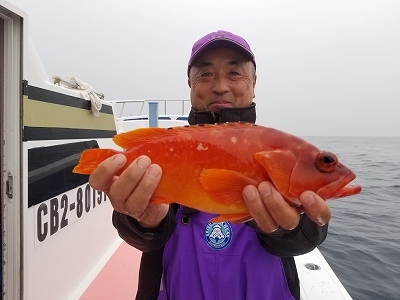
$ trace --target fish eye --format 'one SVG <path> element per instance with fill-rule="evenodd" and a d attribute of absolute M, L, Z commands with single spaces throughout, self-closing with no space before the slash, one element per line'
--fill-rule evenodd
<path fill-rule="evenodd" d="M 327 173 L 333 172 L 336 168 L 338 161 L 336 155 L 327 151 L 321 151 L 317 156 L 315 162 L 316 167 L 322 172 Z"/>

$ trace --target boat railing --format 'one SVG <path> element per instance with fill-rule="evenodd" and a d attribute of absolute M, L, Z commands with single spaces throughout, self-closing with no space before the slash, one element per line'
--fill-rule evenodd
<path fill-rule="evenodd" d="M 142 127 L 167 127 L 182 126 L 187 124 L 188 116 L 191 107 L 190 100 L 118 100 L 112 102 L 117 131 L 119 133 Z"/>
<path fill-rule="evenodd" d="M 130 120 L 135 119 L 148 117 L 149 113 L 149 103 L 158 103 L 158 114 L 160 119 L 166 116 L 171 116 L 175 118 L 187 117 L 189 113 L 191 105 L 190 104 L 190 100 L 116 100 L 111 102 L 114 107 L 114 113 L 118 121 Z"/>

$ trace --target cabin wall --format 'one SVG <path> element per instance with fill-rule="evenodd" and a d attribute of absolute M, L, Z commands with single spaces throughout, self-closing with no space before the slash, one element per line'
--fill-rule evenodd
<path fill-rule="evenodd" d="M 98 117 L 93 114 L 90 108 L 90 102 L 77 96 L 71 96 L 60 92 L 31 85 L 26 80 L 23 92 L 23 143 L 22 152 L 23 170 L 23 201 L 24 271 L 23 275 L 25 289 L 24 293 L 28 299 L 38 299 L 46 295 L 45 299 L 66 299 L 78 297 L 87 287 L 121 241 L 111 223 L 112 208 L 104 192 L 94 191 L 88 183 L 88 176 L 71 173 L 73 168 L 77 164 L 82 151 L 89 148 L 116 148 L 111 139 L 116 133 L 112 107 L 105 101 Z"/>

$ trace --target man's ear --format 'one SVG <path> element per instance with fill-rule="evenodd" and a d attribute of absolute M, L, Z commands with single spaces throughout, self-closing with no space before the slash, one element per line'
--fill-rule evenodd
<path fill-rule="evenodd" d="M 189 78 L 188 79 L 188 85 L 190 89 L 191 87 L 191 82 Z"/>
<path fill-rule="evenodd" d="M 253 98 L 255 98 L 255 89 L 257 77 L 257 75 L 254 75 L 253 86 Z"/>

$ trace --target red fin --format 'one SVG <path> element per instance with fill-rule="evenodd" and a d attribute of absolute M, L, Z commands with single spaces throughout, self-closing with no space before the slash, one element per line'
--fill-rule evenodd
<path fill-rule="evenodd" d="M 89 175 L 94 171 L 101 162 L 115 154 L 120 153 L 120 152 L 115 150 L 109 149 L 87 149 L 82 152 L 78 165 L 76 165 L 72 171 L 74 173 Z"/>
<path fill-rule="evenodd" d="M 191 135 L 200 132 L 204 131 L 211 134 L 210 127 L 214 127 L 212 129 L 213 132 L 220 131 L 224 131 L 228 129 L 240 129 L 250 127 L 255 125 L 248 123 L 243 123 L 239 122 L 237 123 L 207 124 L 205 125 L 183 126 L 174 127 L 170 128 L 141 128 L 137 129 L 127 132 L 116 135 L 113 139 L 116 144 L 121 147 L 125 149 L 129 149 L 138 145 L 148 142 L 156 140 L 167 137 L 175 137 L 187 134 Z"/>
<path fill-rule="evenodd" d="M 235 205 L 239 204 L 243 202 L 242 193 L 243 188 L 248 185 L 258 185 L 258 182 L 238 172 L 229 170 L 221 169 L 207 169 L 201 173 L 200 177 L 200 181 L 203 187 L 212 198 L 217 202 L 218 202 L 230 205 L 234 204 Z"/>
<path fill-rule="evenodd" d="M 239 213 L 237 214 L 230 214 L 220 215 L 212 219 L 210 222 L 216 223 L 221 222 L 243 223 L 244 223 L 251 220 L 252 218 L 250 214 L 248 213 Z"/>
<path fill-rule="evenodd" d="M 159 138 L 164 137 L 168 135 L 171 135 L 171 131 L 165 128 L 140 128 L 138 129 L 119 134 L 113 137 L 113 140 L 115 144 L 125 149 L 129 149 L 138 145 L 159 139 Z"/>

